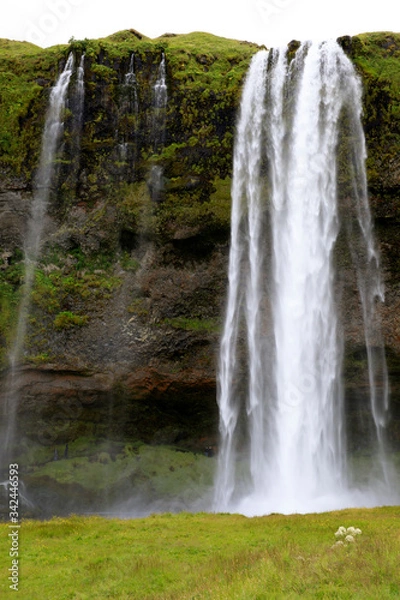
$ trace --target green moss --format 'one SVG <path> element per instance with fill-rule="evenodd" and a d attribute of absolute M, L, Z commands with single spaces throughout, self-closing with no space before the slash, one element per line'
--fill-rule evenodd
<path fill-rule="evenodd" d="M 136 259 L 132 257 L 130 253 L 126 251 L 124 251 L 121 255 L 120 260 L 120 264 L 122 268 L 126 271 L 136 272 L 140 266 L 140 264 Z"/>
<path fill-rule="evenodd" d="M 26 81 L 21 81 L 19 77 L 13 73 L 9 72 L 0 72 L 0 105 L 5 105 L 6 109 L 0 110 L 0 150 L 2 157 L 2 161 L 14 166 L 18 169 L 17 159 L 19 155 L 20 145 L 19 135 L 20 133 L 20 121 L 28 111 L 30 105 L 40 92 L 40 86 L 34 83 Z"/>
<path fill-rule="evenodd" d="M 7 347 L 10 342 L 16 315 L 16 308 L 17 300 L 13 288 L 8 283 L 0 282 L 0 366 L 5 365 L 7 354 Z"/>
<path fill-rule="evenodd" d="M 400 89 L 400 71 L 399 67 L 400 51 L 400 34 L 391 32 L 374 32 L 363 34 L 356 36 L 351 40 L 354 48 L 353 57 L 355 63 L 361 67 L 363 71 L 377 78 L 391 82 L 398 89 Z"/>
<path fill-rule="evenodd" d="M 157 209 L 156 213 L 157 219 L 157 232 L 161 238 L 172 234 L 170 232 L 188 228 L 211 239 L 213 235 L 220 234 L 228 235 L 230 227 L 231 199 L 230 193 L 231 179 L 228 177 L 224 179 L 218 178 L 209 182 L 210 195 L 206 200 L 202 199 L 203 186 L 197 189 L 198 182 L 195 178 L 192 184 L 194 188 L 182 194 L 180 188 L 185 185 L 190 188 L 190 183 L 188 179 L 183 180 L 176 179 L 171 185 L 175 184 L 176 189 L 167 193 L 167 198 Z"/>
<path fill-rule="evenodd" d="M 396 33 L 389 33 L 382 32 L 363 34 L 352 38 L 351 57 L 362 78 L 364 90 L 364 111 L 363 118 L 368 150 L 367 170 L 370 189 L 381 192 L 383 181 L 390 179 L 391 175 L 391 165 L 398 155 L 400 146 L 400 35 Z"/>
<path fill-rule="evenodd" d="M 219 322 L 215 319 L 203 319 L 193 318 L 178 317 L 174 318 L 167 318 L 162 321 L 162 324 L 170 326 L 177 329 L 181 329 L 189 331 L 199 332 L 218 333 L 220 332 L 220 327 Z"/>
<path fill-rule="evenodd" d="M 63 330 L 82 326 L 88 323 L 91 315 L 95 314 L 111 297 L 114 292 L 121 284 L 121 279 L 112 274 L 111 269 L 110 258 L 105 255 L 100 254 L 94 257 L 85 256 L 78 250 L 64 258 L 63 267 L 58 267 L 51 261 L 47 267 L 43 264 L 36 270 L 34 286 L 32 292 L 32 315 L 37 317 L 31 323 L 31 329 L 33 337 L 30 342 L 36 346 L 39 355 L 50 350 L 46 349 L 39 349 L 44 334 L 41 330 L 42 319 L 46 319 L 45 326 L 52 327 L 56 330 Z M 62 264 L 62 253 L 57 257 L 54 247 L 49 254 L 49 260 Z M 100 266 L 107 267 L 101 270 Z"/>
<path fill-rule="evenodd" d="M 230 177 L 226 177 L 225 179 L 216 179 L 214 182 L 214 190 L 210 196 L 210 200 L 208 205 L 209 211 L 212 214 L 214 222 L 222 228 L 230 228 L 231 204 L 231 186 L 232 182 Z"/>
<path fill-rule="evenodd" d="M 88 315 L 79 315 L 75 314 L 70 311 L 62 311 L 55 316 L 53 323 L 55 329 L 69 329 L 75 327 L 80 327 L 88 323 Z"/>
<path fill-rule="evenodd" d="M 115 71 L 111 68 L 105 65 L 99 64 L 93 64 L 92 68 L 92 72 L 100 78 L 105 80 L 106 81 L 111 80 L 115 80 L 116 79 L 116 75 Z"/>
<path fill-rule="evenodd" d="M 12 259 L 12 264 L 4 264 L 2 269 L 0 269 L 0 367 L 6 363 L 8 349 L 12 341 L 17 321 L 18 308 L 20 297 L 20 288 L 23 278 L 23 262 L 21 262 L 19 253 L 14 252 Z"/>
<path fill-rule="evenodd" d="M 187 501 L 197 499 L 208 487 L 212 485 L 215 463 L 204 456 L 190 452 L 183 452 L 167 446 L 149 446 L 138 443 L 118 444 L 111 442 L 98 443 L 84 439 L 69 443 L 68 459 L 52 461 L 52 453 L 47 450 L 47 455 L 40 448 L 36 453 L 27 458 L 32 468 L 34 464 L 32 460 L 45 461 L 40 467 L 36 464 L 31 476 L 31 481 L 45 477 L 50 478 L 59 484 L 77 484 L 90 491 L 95 492 L 112 488 L 127 482 L 134 487 L 136 493 L 141 490 L 157 498 L 183 498 Z M 58 455 L 63 456 L 61 447 Z"/>
<path fill-rule="evenodd" d="M 29 362 L 33 363 L 35 365 L 47 364 L 52 361 L 52 356 L 47 352 L 42 352 L 42 353 L 34 355 L 29 356 Z"/>
<path fill-rule="evenodd" d="M 258 45 L 219 37 L 207 33 L 195 32 L 193 33 L 165 38 L 160 38 L 167 44 L 166 51 L 175 78 L 181 81 L 185 81 L 190 89 L 214 83 L 217 89 L 223 78 L 226 85 L 233 86 L 240 82 L 247 69 L 248 62 L 253 54 L 260 49 Z"/>
<path fill-rule="evenodd" d="M 56 284 L 56 275 L 48 274 L 48 275 L 37 269 L 35 276 L 35 282 L 31 297 L 33 302 L 50 314 L 52 314 L 59 310 L 61 305 L 58 287 Z"/>
<path fill-rule="evenodd" d="M 128 307 L 128 312 L 138 317 L 143 319 L 147 319 L 149 315 L 149 309 L 147 305 L 146 299 L 141 298 L 137 298 L 132 301 Z"/>
<path fill-rule="evenodd" d="M 23 42 L 5 39 L 0 39 L 0 56 L 4 55 L 8 57 L 11 53 L 14 55 L 19 55 L 36 54 L 42 50 L 41 48 L 31 43 L 27 42 Z"/>
<path fill-rule="evenodd" d="M 0 40 L 0 165 L 4 168 L 12 168 L 14 176 L 21 175 L 30 177 L 32 169 L 37 163 L 44 117 L 48 97 L 43 92 L 43 83 L 53 82 L 58 70 L 58 62 L 64 55 L 64 51 L 58 47 L 44 50 L 31 44 Z"/>
<path fill-rule="evenodd" d="M 116 201 L 120 220 L 123 224 L 124 229 L 150 236 L 154 234 L 155 226 L 154 207 L 149 192 L 148 185 L 144 182 L 130 184 L 124 184 L 119 191 L 118 199 Z"/>

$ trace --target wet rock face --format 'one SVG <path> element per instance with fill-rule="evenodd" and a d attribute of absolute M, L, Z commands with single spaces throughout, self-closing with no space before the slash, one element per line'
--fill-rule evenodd
<path fill-rule="evenodd" d="M 16 248 L 20 248 L 22 244 L 27 218 L 27 214 L 29 211 L 29 197 L 25 192 L 11 190 L 7 189 L 0 189 L 0 248 L 3 248 L 5 252 L 11 252 Z"/>
<path fill-rule="evenodd" d="M 25 349 L 18 380 L 21 398 L 19 410 L 20 435 L 44 444 L 63 443 L 87 435 L 142 439 L 147 442 L 177 444 L 194 448 L 200 438 L 217 432 L 216 379 L 217 355 L 225 301 L 229 244 L 230 182 L 235 121 L 243 78 L 255 47 L 226 41 L 226 51 L 214 41 L 168 38 L 156 44 L 127 34 L 122 40 L 86 47 L 85 101 L 79 154 L 71 113 L 66 115 L 64 153 L 59 162 L 58 187 L 52 193 L 42 255 L 38 266 Z M 374 56 L 396 52 L 397 36 L 390 40 L 345 39 L 345 49 L 357 63 L 363 82 L 371 202 L 381 254 L 386 300 L 381 313 L 391 378 L 393 424 L 391 438 L 399 444 L 400 396 L 400 295 L 399 138 L 396 108 L 400 105 L 400 94 L 396 81 L 374 71 Z M 43 54 L 34 65 L 25 60 L 36 87 L 13 126 L 20 145 L 15 147 L 14 162 L 2 155 L 0 185 L 0 296 L 3 318 L 0 322 L 2 381 L 6 378 L 6 348 L 10 342 L 23 275 L 21 252 L 32 198 L 32 185 L 49 89 L 68 52 L 65 48 L 51 59 Z M 344 266 L 342 308 L 346 346 L 345 366 L 348 406 L 365 402 L 363 370 L 357 353 L 364 343 L 355 276 L 338 244 L 338 261 Z M 152 90 L 163 50 L 166 57 L 168 98 L 164 147 L 153 150 Z M 127 100 L 123 87 L 133 50 L 136 55 L 138 114 Z M 75 45 L 74 50 L 80 56 L 83 49 Z"/>
<path fill-rule="evenodd" d="M 135 370 L 122 379 L 122 373 L 87 373 L 59 370 L 54 367 L 39 370 L 25 369 L 18 373 L 17 384 L 22 401 L 19 406 L 18 423 L 20 444 L 24 445 L 29 440 L 50 449 L 67 443 L 78 438 L 88 438 L 93 437 L 126 440 L 141 440 L 147 443 L 178 444 L 199 452 L 199 438 L 216 433 L 215 381 L 213 377 L 205 378 L 203 371 L 193 369 L 175 375 L 158 369 L 144 368 Z"/>

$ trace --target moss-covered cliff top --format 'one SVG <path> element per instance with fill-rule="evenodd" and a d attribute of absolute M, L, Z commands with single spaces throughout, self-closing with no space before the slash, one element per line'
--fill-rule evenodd
<path fill-rule="evenodd" d="M 3 180 L 10 179 L 30 187 L 38 159 L 42 131 L 49 92 L 71 51 L 78 57 L 85 53 L 86 104 L 84 129 L 82 139 L 83 159 L 87 158 L 86 177 L 97 178 L 96 186 L 86 186 L 85 197 L 97 191 L 97 196 L 107 193 L 106 187 L 122 177 L 117 158 L 111 158 L 119 176 L 98 178 L 99 148 L 104 153 L 111 152 L 111 148 L 134 134 L 141 145 L 136 157 L 136 182 L 142 178 L 144 165 L 155 153 L 148 143 L 151 133 L 149 129 L 151 92 L 161 55 L 165 55 L 167 63 L 168 102 L 165 145 L 152 160 L 166 167 L 165 174 L 176 191 L 195 183 L 203 185 L 202 199 L 208 198 L 214 187 L 209 185 L 204 192 L 204 185 L 218 177 L 224 180 L 231 170 L 234 125 L 240 97 L 242 82 L 252 55 L 260 49 L 256 44 L 224 38 L 201 32 L 180 35 L 166 34 L 153 40 L 131 28 L 101 39 L 70 40 L 69 44 L 44 49 L 26 42 L 0 40 L 0 168 Z M 400 34 L 388 32 L 362 34 L 349 38 L 341 38 L 341 43 L 356 65 L 364 84 L 364 121 L 369 156 L 368 164 L 370 188 L 374 190 L 397 189 L 400 176 L 397 157 L 400 153 Z M 147 124 L 138 125 L 136 117 L 132 114 L 121 115 L 121 87 L 134 53 L 137 72 L 139 111 Z M 120 134 L 120 140 L 115 138 L 116 129 Z"/>
<path fill-rule="evenodd" d="M 400 92 L 400 34 L 391 32 L 374 32 L 358 35 L 353 38 L 354 58 L 357 64 L 362 67 L 366 73 L 379 78 L 387 78 L 388 82 L 397 87 L 397 92 Z"/>
<path fill-rule="evenodd" d="M 201 32 L 180 35 L 166 34 L 153 40 L 131 28 L 100 39 L 70 40 L 69 44 L 43 49 L 26 42 L 0 40 L 0 185 L 31 189 L 40 149 L 41 136 L 49 94 L 71 51 L 78 59 L 85 53 L 85 110 L 81 143 L 80 167 L 74 176 L 78 185 L 72 186 L 68 167 L 74 157 L 64 155 L 60 161 L 62 173 L 58 205 L 64 211 L 77 199 L 90 203 L 108 198 L 122 185 L 132 184 L 138 187 L 121 194 L 132 219 L 140 208 L 144 191 L 139 182 L 149 182 L 149 169 L 160 167 L 163 173 L 164 203 L 158 210 L 162 231 L 176 231 L 183 223 L 190 228 L 211 215 L 211 219 L 229 227 L 229 179 L 231 172 L 234 128 L 243 79 L 252 55 L 260 49 L 256 44 L 224 38 Z M 362 78 L 364 87 L 364 122 L 368 151 L 368 178 L 371 191 L 382 196 L 398 194 L 400 176 L 400 33 L 380 32 L 340 38 L 340 42 L 355 64 Z M 168 98 L 164 144 L 155 151 L 152 141 L 152 92 L 162 54 L 166 56 Z M 134 54 L 137 85 L 138 115 L 129 109 L 123 84 Z M 67 126 L 73 107 L 66 114 L 67 148 L 72 139 Z M 392 201 L 390 211 L 398 213 Z M 128 199 L 135 196 L 135 207 Z M 122 156 L 128 148 L 128 158 Z"/>
<path fill-rule="evenodd" d="M 88 67 L 95 65 L 93 70 L 98 79 L 102 78 L 104 84 L 117 85 L 127 70 L 132 52 L 143 63 L 155 61 L 163 51 L 167 57 L 170 89 L 185 86 L 185 93 L 200 92 L 206 88 L 211 89 L 215 95 L 226 93 L 228 88 L 238 96 L 240 83 L 248 65 L 251 56 L 259 48 L 254 44 L 227 39 L 204 33 L 194 33 L 183 35 L 168 34 L 159 38 L 152 40 L 133 30 L 125 30 L 102 39 L 92 40 L 71 40 L 69 45 L 60 45 L 45 49 L 26 42 L 0 40 L 0 167 L 11 166 L 14 175 L 22 175 L 29 180 L 33 164 L 25 164 L 26 153 L 36 159 L 38 148 L 37 126 L 42 126 L 47 95 L 46 91 L 53 85 L 62 64 L 71 50 L 78 55 L 84 53 Z M 29 139 L 27 131 L 34 132 L 33 139 Z"/>

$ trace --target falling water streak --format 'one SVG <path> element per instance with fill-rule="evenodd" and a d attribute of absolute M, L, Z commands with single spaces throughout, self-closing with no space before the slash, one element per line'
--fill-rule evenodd
<path fill-rule="evenodd" d="M 229 286 L 224 331 L 221 341 L 220 360 L 218 380 L 219 392 L 218 397 L 221 419 L 220 418 L 221 445 L 219 453 L 219 460 L 218 478 L 214 505 L 217 511 L 230 505 L 235 488 L 235 462 L 236 450 L 234 439 L 240 406 L 234 401 L 234 386 L 237 375 L 237 346 L 241 313 L 240 309 L 242 276 L 241 268 L 244 252 L 243 232 L 241 226 L 246 201 L 254 192 L 258 195 L 260 191 L 246 187 L 248 182 L 247 175 L 249 164 L 253 159 L 258 160 L 253 154 L 254 146 L 258 148 L 261 141 L 259 130 L 252 126 L 260 122 L 261 114 L 253 122 L 253 111 L 257 105 L 259 93 L 263 94 L 256 82 L 263 82 L 269 53 L 262 51 L 253 58 L 251 67 L 246 78 L 241 105 L 237 136 L 247 142 L 240 145 L 236 143 L 234 155 L 234 175 L 232 187 L 231 243 L 229 261 Z"/>
<path fill-rule="evenodd" d="M 130 57 L 129 66 L 128 70 L 125 75 L 121 89 L 121 101 L 119 109 L 119 119 L 122 125 L 121 131 L 117 130 L 117 147 L 118 159 L 124 163 L 128 163 L 122 167 L 121 178 L 125 180 L 132 180 L 138 151 L 137 142 L 138 112 L 139 114 L 138 83 L 135 71 L 135 53 L 133 52 Z M 126 165 L 130 169 L 126 172 Z"/>
<path fill-rule="evenodd" d="M 76 105 L 76 114 L 75 116 L 76 128 L 80 136 L 81 135 L 82 127 L 85 93 L 84 80 L 85 71 L 84 73 L 85 53 L 81 57 L 79 65 L 77 70 L 76 93 L 77 100 Z"/>
<path fill-rule="evenodd" d="M 65 102 L 67 92 L 74 65 L 74 58 L 71 52 L 64 69 L 51 91 L 42 139 L 41 154 L 36 178 L 34 184 L 34 193 L 30 217 L 27 228 L 26 238 L 24 242 L 25 265 L 23 293 L 19 308 L 17 328 L 13 346 L 9 355 L 10 371 L 5 387 L 6 391 L 6 400 L 5 407 L 7 423 L 6 432 L 3 443 L 3 456 L 7 456 L 14 437 L 18 398 L 15 379 L 17 367 L 23 347 L 27 324 L 30 302 L 30 297 L 33 286 L 35 270 L 40 250 L 47 209 L 55 171 L 54 161 L 63 131 L 63 125 Z"/>
<path fill-rule="evenodd" d="M 84 80 L 85 74 L 84 66 L 85 62 L 85 54 L 82 54 L 77 69 L 76 79 L 73 97 L 71 100 L 71 106 L 73 113 L 72 133 L 73 137 L 73 156 L 72 165 L 70 172 L 74 181 L 76 183 L 80 164 L 81 150 L 81 142 L 83 130 L 84 105 L 85 101 L 85 84 Z"/>
<path fill-rule="evenodd" d="M 166 111 L 168 100 L 166 77 L 166 62 L 165 55 L 163 52 L 158 70 L 157 78 L 153 88 L 153 106 L 152 127 L 153 149 L 154 154 L 159 154 L 165 142 L 166 122 Z M 158 201 L 163 190 L 164 186 L 164 181 L 163 168 L 161 164 L 153 164 L 149 173 L 148 183 L 153 201 Z"/>
<path fill-rule="evenodd" d="M 375 309 L 376 299 L 383 299 L 379 275 L 379 263 L 373 240 L 365 173 L 365 142 L 360 121 L 361 105 L 360 85 L 350 61 L 334 41 L 321 44 L 303 44 L 288 67 L 285 50 L 262 51 L 253 58 L 244 87 L 236 136 L 232 193 L 232 221 L 228 295 L 224 331 L 221 339 L 218 394 L 221 440 L 215 491 L 215 510 L 239 509 L 245 512 L 292 511 L 353 505 L 357 494 L 348 488 L 341 374 L 343 350 L 336 307 L 333 253 L 339 228 L 335 158 L 342 110 L 348 112 L 355 137 L 355 210 L 362 234 L 359 244 L 367 258 L 366 266 L 357 265 L 360 293 L 363 309 L 371 391 L 371 407 L 380 448 L 388 401 L 387 371 Z M 236 472 L 238 422 L 240 410 L 240 396 L 237 392 L 238 366 L 240 355 L 238 340 L 243 316 L 242 309 L 245 317 L 248 351 L 247 425 L 250 444 L 249 469 L 252 481 L 245 493 Z M 266 267 L 265 232 L 265 190 L 269 187 L 272 232 L 272 253 L 274 342 L 267 348 L 263 347 L 264 303 Z M 266 377 L 268 356 L 275 353 L 275 369 Z M 264 181 L 261 170 L 263 160 L 269 164 L 269 185 Z M 383 392 L 378 395 L 378 379 L 383 379 Z M 372 349 L 373 341 L 379 346 L 378 359 Z M 261 147 L 265 136 L 265 151 Z"/>
<path fill-rule="evenodd" d="M 365 328 L 365 344 L 367 352 L 371 410 L 378 438 L 378 459 L 383 475 L 384 484 L 389 487 L 394 478 L 392 467 L 387 459 L 385 449 L 386 444 L 385 429 L 388 421 L 389 405 L 389 382 L 379 315 L 376 306 L 384 302 L 384 289 L 381 279 L 379 254 L 374 241 L 372 220 L 369 208 L 366 173 L 363 167 L 367 158 L 367 154 L 364 134 L 361 123 L 362 105 L 362 90 L 361 83 L 356 77 L 352 82 L 352 92 L 354 99 L 354 109 L 351 115 L 354 140 L 353 152 L 350 158 L 350 164 L 355 165 L 352 174 L 352 186 L 355 202 L 354 210 L 361 233 L 361 243 L 358 247 L 354 244 L 350 244 L 353 261 L 357 270 L 358 284 L 362 305 Z M 360 263 L 360 255 L 364 255 L 364 263 Z"/>
<path fill-rule="evenodd" d="M 166 60 L 163 52 L 158 71 L 158 75 L 153 89 L 154 95 L 154 107 L 153 126 L 154 148 L 155 154 L 159 151 L 165 140 L 166 114 L 166 110 L 168 98 L 166 79 Z"/>
<path fill-rule="evenodd" d="M 137 78 L 135 72 L 135 55 L 133 52 L 130 59 L 129 71 L 126 74 L 124 80 L 124 84 L 133 95 L 132 106 L 130 107 L 131 111 L 137 114 L 138 112 L 138 93 L 137 86 L 138 88 Z"/>
<path fill-rule="evenodd" d="M 167 104 L 167 96 L 166 73 L 166 62 L 165 55 L 166 54 L 162 53 L 161 63 L 160 61 L 158 76 L 156 82 L 154 86 L 155 100 L 155 108 L 165 108 Z"/>
<path fill-rule="evenodd" d="M 266 439 L 263 394 L 265 389 L 264 380 L 264 370 L 261 332 L 263 328 L 262 314 L 263 292 L 263 282 L 266 258 L 263 250 L 265 246 L 263 236 L 263 214 L 266 208 L 261 202 L 263 180 L 261 170 L 263 137 L 263 124 L 265 117 L 265 106 L 264 102 L 265 88 L 265 78 L 267 63 L 267 56 L 262 55 L 264 76 L 258 77 L 253 96 L 251 109 L 252 119 L 248 122 L 250 126 L 246 136 L 247 140 L 246 153 L 246 174 L 245 196 L 248 208 L 247 220 L 248 242 L 248 274 L 246 283 L 245 314 L 247 327 L 248 365 L 249 377 L 247 403 L 247 413 L 249 421 L 249 434 L 251 438 L 262 441 Z M 264 450 L 262 442 L 260 445 L 251 444 L 250 467 L 250 472 L 255 487 L 259 488 L 263 480 Z"/>
<path fill-rule="evenodd" d="M 273 211 L 275 294 L 274 313 L 276 352 L 276 377 L 278 408 L 276 417 L 278 470 L 274 493 L 282 503 L 288 503 L 302 496 L 311 497 L 322 492 L 327 493 L 344 479 L 336 458 L 342 456 L 337 429 L 340 425 L 341 400 L 337 389 L 339 377 L 337 361 L 339 350 L 337 346 L 337 319 L 333 301 L 332 252 L 337 233 L 335 165 L 331 158 L 335 154 L 337 114 L 326 114 L 340 109 L 340 95 L 334 72 L 324 73 L 325 62 L 318 46 L 311 46 L 307 53 L 295 93 L 297 99 L 286 160 L 285 179 L 280 182 L 278 193 L 278 210 Z M 327 93 L 327 83 L 332 83 L 331 88 Z M 305 484 L 302 489 L 301 478 Z"/>
<path fill-rule="evenodd" d="M 134 53 L 132 53 L 130 59 L 129 69 L 124 78 L 125 85 L 135 85 L 136 83 L 136 77 L 134 68 L 135 66 L 135 57 Z"/>

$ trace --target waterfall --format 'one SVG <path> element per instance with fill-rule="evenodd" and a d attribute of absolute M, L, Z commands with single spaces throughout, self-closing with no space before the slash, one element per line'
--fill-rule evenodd
<path fill-rule="evenodd" d="M 84 85 L 84 70 L 85 54 L 82 54 L 77 70 L 76 91 L 76 109 L 74 117 L 75 117 L 76 129 L 81 136 L 84 105 L 85 90 Z"/>
<path fill-rule="evenodd" d="M 138 84 L 135 72 L 135 55 L 133 52 L 130 57 L 129 67 L 128 71 L 125 75 L 121 89 L 121 101 L 119 111 L 119 125 L 121 129 L 118 132 L 118 141 L 117 145 L 118 159 L 123 163 L 120 176 L 125 180 L 134 178 L 134 169 L 137 158 L 138 151 L 137 142 L 138 114 L 139 110 L 138 91 Z M 130 178 L 127 171 L 127 165 L 131 173 Z"/>
<path fill-rule="evenodd" d="M 77 181 L 81 154 L 81 143 L 83 128 L 83 123 L 85 96 L 85 84 L 84 80 L 85 72 L 84 68 L 85 60 L 85 54 L 82 54 L 76 72 L 76 79 L 70 103 L 73 114 L 72 131 L 72 150 L 73 154 L 72 159 L 72 165 L 70 169 L 69 176 L 71 180 L 71 185 L 75 187 Z"/>
<path fill-rule="evenodd" d="M 257 514 L 272 512 L 307 512 L 390 501 L 390 478 L 384 448 L 384 430 L 388 409 L 387 371 L 376 305 L 384 297 L 379 274 L 379 259 L 372 233 L 365 168 L 366 151 L 361 121 L 361 86 L 352 64 L 336 42 L 302 44 L 290 64 L 285 49 L 258 52 L 252 60 L 243 91 L 235 141 L 228 298 L 219 359 L 218 397 L 221 439 L 215 488 L 215 509 Z M 377 456 L 368 485 L 355 485 L 347 458 L 342 377 L 344 344 L 343 324 L 340 318 L 335 250 L 342 221 L 348 229 L 349 244 L 359 288 L 368 360 L 371 413 L 375 431 L 371 440 Z M 338 147 L 346 146 L 349 160 L 346 175 L 352 201 L 341 196 L 338 184 Z"/>
<path fill-rule="evenodd" d="M 17 328 L 13 346 L 9 355 L 10 369 L 10 374 L 6 382 L 6 401 L 5 406 L 7 426 L 2 445 L 2 458 L 7 456 L 11 451 L 15 430 L 15 422 L 18 405 L 18 394 L 16 388 L 16 371 L 23 349 L 29 310 L 31 293 L 34 282 L 35 270 L 39 256 L 48 205 L 51 192 L 55 177 L 55 160 L 59 147 L 63 131 L 64 110 L 67 91 L 74 65 L 74 60 L 72 52 L 68 58 L 64 69 L 51 91 L 42 139 L 40 160 L 34 184 L 34 192 L 24 245 L 25 265 L 23 293 L 19 308 Z"/>
<path fill-rule="evenodd" d="M 39 255 L 44 223 L 51 191 L 54 183 L 55 167 L 55 160 L 64 127 L 64 114 L 66 96 L 74 65 L 74 56 L 70 54 L 63 71 L 51 91 L 42 139 L 41 154 L 36 178 L 34 184 L 34 194 L 26 241 L 24 245 L 26 267 L 25 278 L 25 290 L 28 290 L 28 271 L 33 271 Z"/>
<path fill-rule="evenodd" d="M 158 152 L 160 148 L 164 143 L 165 139 L 166 111 L 168 97 L 167 93 L 166 76 L 166 62 L 164 52 L 162 56 L 158 71 L 158 75 L 154 87 L 154 121 L 153 125 L 154 145 L 154 153 Z"/>
<path fill-rule="evenodd" d="M 154 85 L 153 92 L 153 121 L 152 125 L 153 149 L 154 154 L 159 154 L 165 142 L 166 118 L 166 112 L 168 97 L 166 79 L 166 62 L 165 55 L 163 52 L 159 66 L 157 78 Z M 162 191 L 164 186 L 163 179 L 163 167 L 159 164 L 154 164 L 151 169 L 148 182 L 151 193 L 151 197 L 155 201 L 159 200 Z"/>
<path fill-rule="evenodd" d="M 129 71 L 125 75 L 124 84 L 126 88 L 130 94 L 130 112 L 138 113 L 138 85 L 136 76 L 135 71 L 135 56 L 133 52 L 130 59 Z"/>

